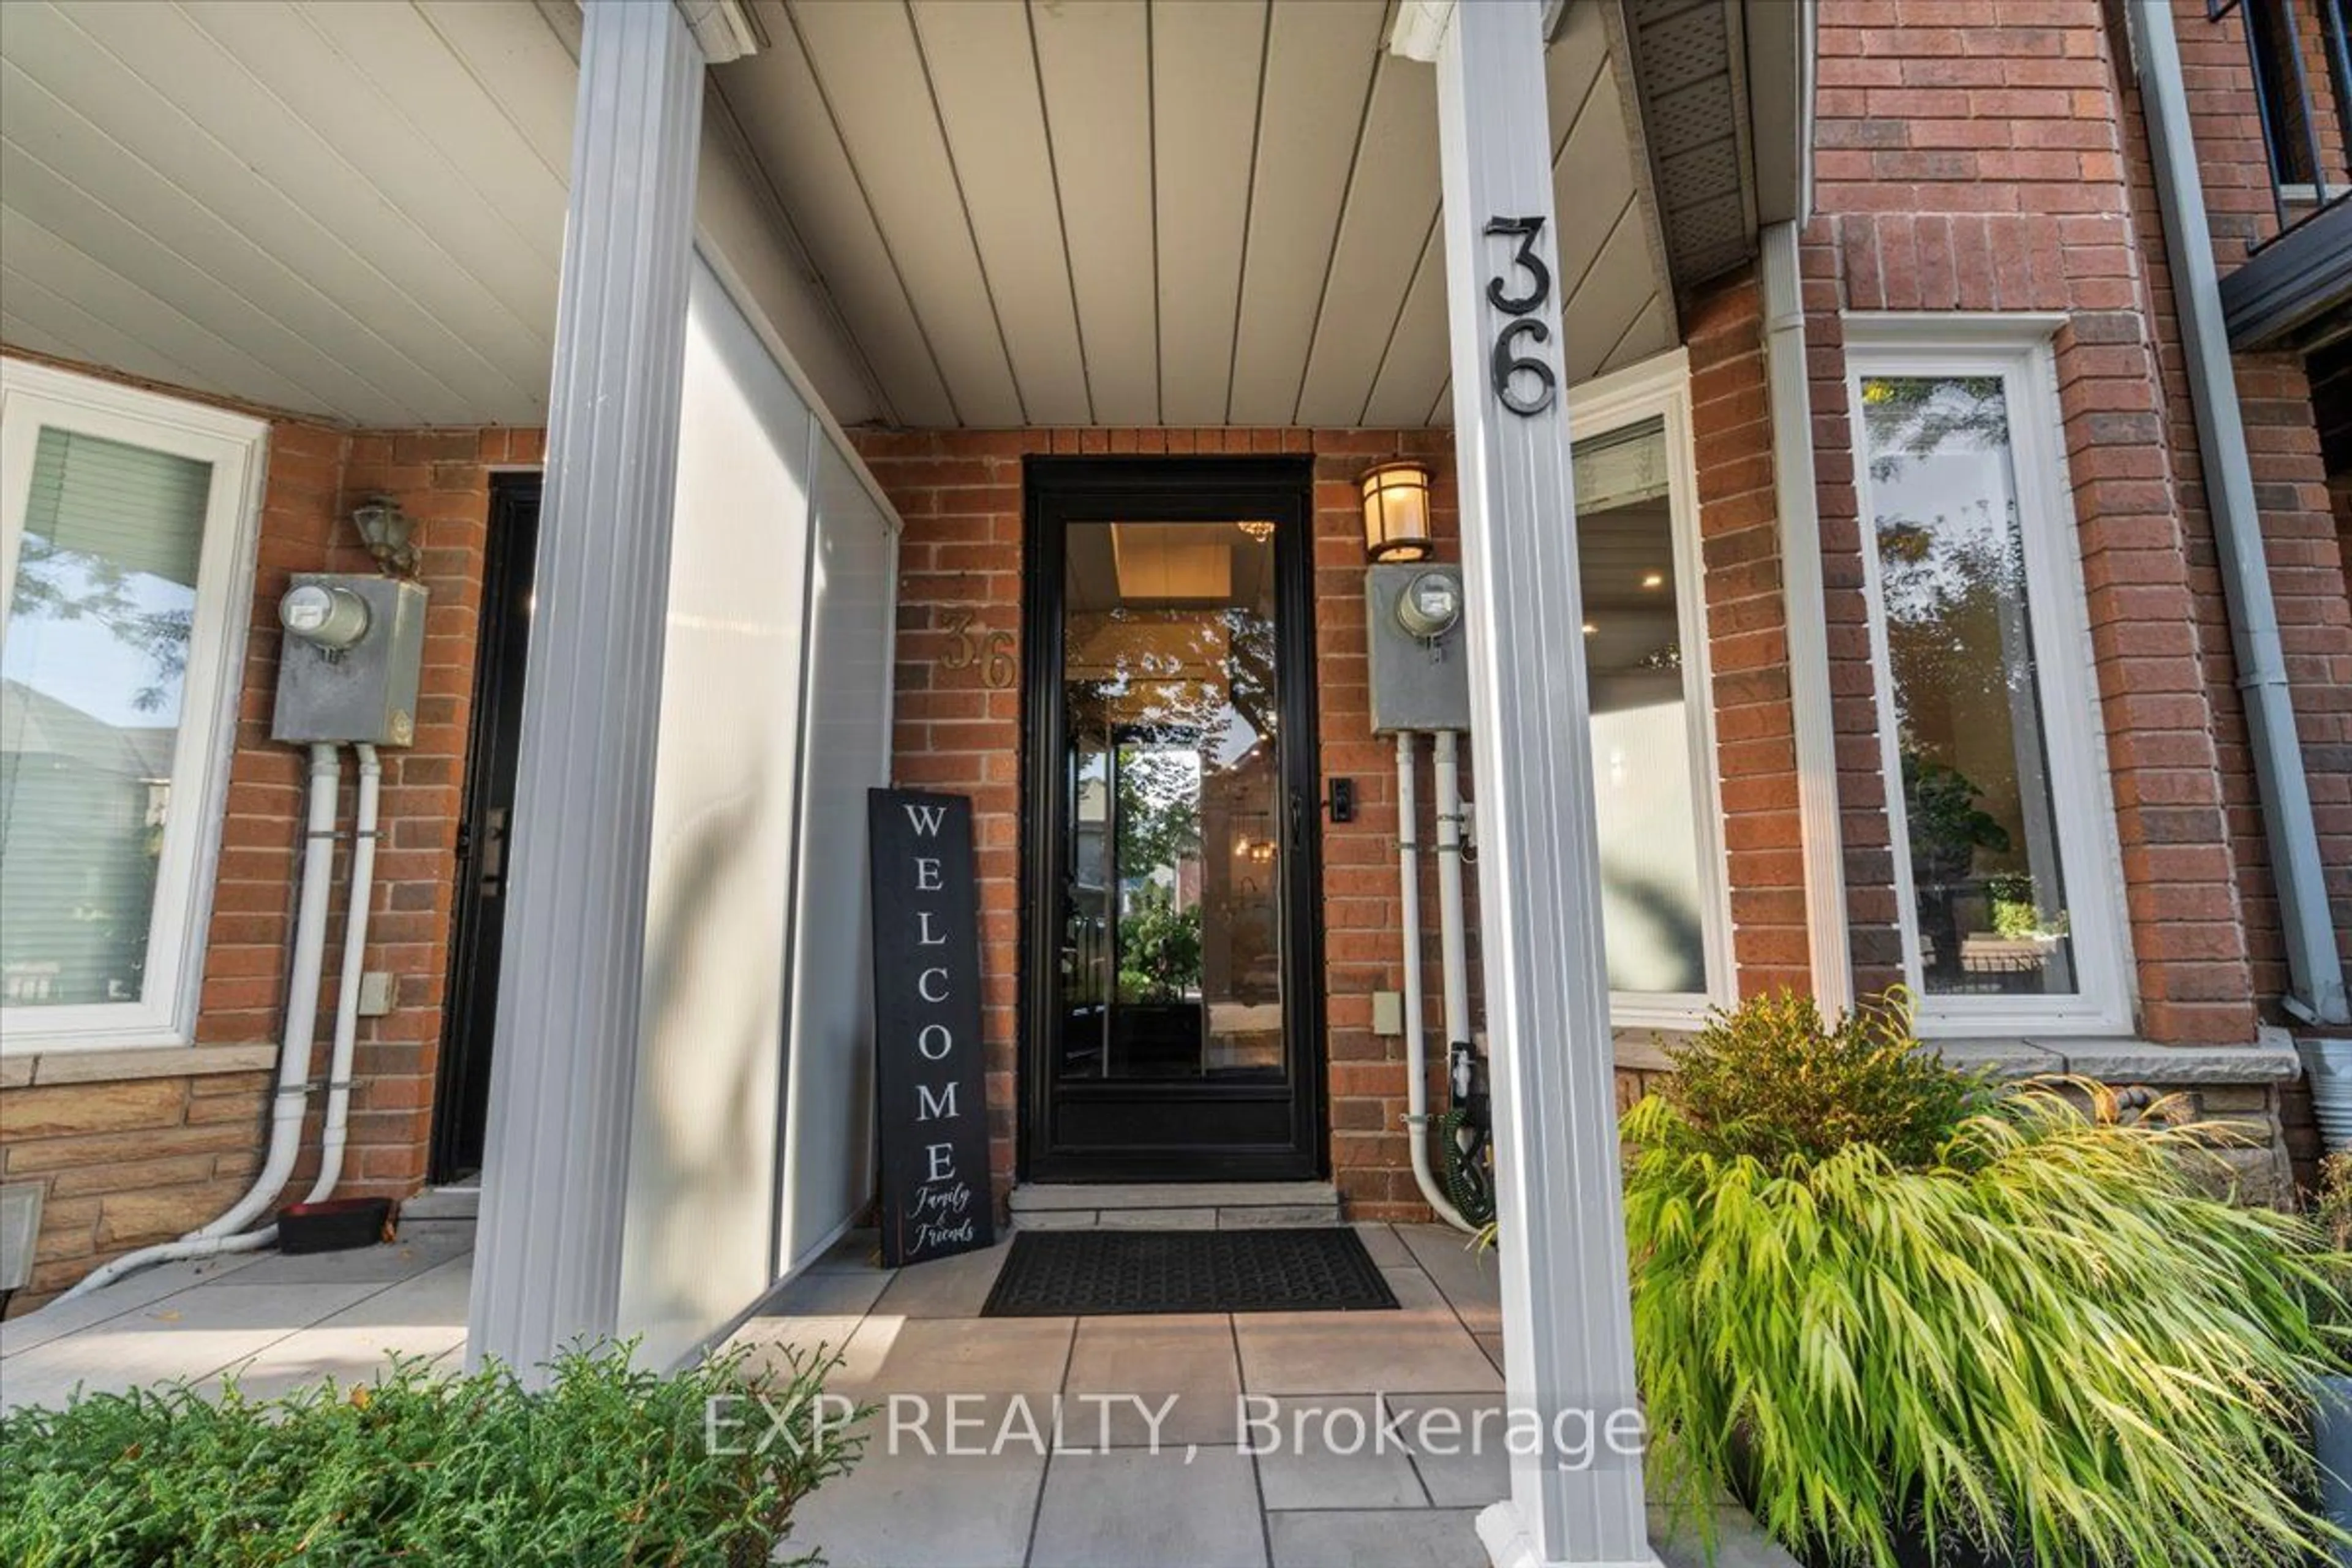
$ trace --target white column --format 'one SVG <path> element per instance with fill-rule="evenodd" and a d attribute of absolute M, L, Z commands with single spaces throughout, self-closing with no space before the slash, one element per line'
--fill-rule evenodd
<path fill-rule="evenodd" d="M 1560 1447 L 1513 1453 L 1510 1498 L 1481 1515 L 1478 1529 L 1496 1568 L 1651 1567 L 1639 1448 L 1612 1067 L 1597 885 L 1595 823 L 1566 389 L 1553 385 L 1562 357 L 1541 0 L 1410 1 L 1401 13 L 1392 47 L 1437 66 L 1487 1026 L 1491 1039 L 1507 1389 L 1515 1420 L 1533 1412 L 1548 1435 L 1559 1423 L 1590 1420 L 1596 1436 L 1591 1463 L 1565 1468 Z M 1495 366 L 1531 361 L 1497 388 Z"/>
<path fill-rule="evenodd" d="M 548 451 L 507 901 L 481 1212 L 470 1308 L 469 1363 L 493 1354 L 528 1372 L 573 1338 L 614 1332 L 638 1028 L 656 731 L 705 56 L 685 17 L 666 0 L 593 0 L 586 4 L 548 432 Z"/>

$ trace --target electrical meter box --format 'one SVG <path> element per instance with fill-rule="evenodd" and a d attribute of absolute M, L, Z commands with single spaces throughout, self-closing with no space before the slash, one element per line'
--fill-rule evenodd
<path fill-rule="evenodd" d="M 375 574 L 296 574 L 279 610 L 283 637 L 271 737 L 285 743 L 340 742 L 405 747 L 413 743 L 425 627 L 427 591 L 417 583 Z"/>
<path fill-rule="evenodd" d="M 1469 724 L 1467 656 L 1461 622 L 1465 593 L 1458 565 L 1423 562 L 1370 566 L 1366 576 L 1370 695 L 1373 732 L 1385 735 L 1408 731 L 1467 731 Z"/>

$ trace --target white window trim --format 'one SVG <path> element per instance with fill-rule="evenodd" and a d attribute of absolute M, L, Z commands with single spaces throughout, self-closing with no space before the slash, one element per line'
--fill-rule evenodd
<path fill-rule="evenodd" d="M 1685 1030 L 1701 1025 L 1711 1007 L 1732 1005 L 1738 999 L 1729 879 L 1725 849 L 1706 598 L 1706 571 L 1697 515 L 1697 489 L 1687 352 L 1680 347 L 1571 388 L 1567 396 L 1570 440 L 1580 441 L 1653 419 L 1662 419 L 1667 456 L 1678 634 L 1696 697 L 1686 701 L 1687 746 L 1700 864 L 1712 884 L 1702 889 L 1701 927 L 1707 989 L 1703 993 L 1611 993 L 1611 1017 L 1614 1027 Z"/>
<path fill-rule="evenodd" d="M 2132 964 L 2117 834 L 2071 481 L 2066 468 L 2053 338 L 2067 318 L 2053 313 L 1848 312 L 1843 318 L 1876 716 L 1906 980 L 1916 997 L 1922 1036 L 2113 1035 L 2130 1031 L 2133 1014 Z M 2079 988 L 2072 995 L 1979 997 L 1925 994 L 1877 553 L 1867 526 L 1872 502 L 1861 409 L 1861 383 L 1870 376 L 2001 376 L 2009 399 L 2011 456 L 2024 537 L 2029 606 L 2062 873 L 2065 880 Z"/>
<path fill-rule="evenodd" d="M 201 460 L 212 465 L 190 651 L 173 761 L 173 797 L 162 846 L 142 998 L 138 1002 L 0 1010 L 0 1055 L 186 1047 L 194 1042 L 254 588 L 257 539 L 269 426 L 264 420 L 22 360 L 0 359 L 0 640 L 6 636 L 5 608 L 13 600 L 34 449 L 42 426 L 61 427 Z"/>

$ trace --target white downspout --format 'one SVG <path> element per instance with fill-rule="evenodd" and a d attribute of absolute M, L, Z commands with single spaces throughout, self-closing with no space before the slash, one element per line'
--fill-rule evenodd
<path fill-rule="evenodd" d="M 374 745 L 356 744 L 359 781 L 344 940 L 320 1169 L 304 1202 L 317 1204 L 329 1196 L 338 1183 L 346 1146 L 359 999 L 371 911 L 373 875 L 377 844 L 382 768 Z"/>
<path fill-rule="evenodd" d="M 1403 1024 L 1408 1060 L 1408 1110 L 1404 1119 L 1415 1182 L 1425 1201 L 1445 1223 L 1466 1233 L 1475 1230 L 1448 1198 L 1432 1169 L 1430 1154 L 1428 1090 L 1418 872 L 1417 734 L 1409 731 L 1397 734 L 1398 827 L 1403 955 Z M 1442 756 L 1453 736 L 1442 731 L 1438 738 Z M 1450 1018 L 1452 997 L 1450 982 L 1447 999 Z"/>
<path fill-rule="evenodd" d="M 310 747 L 305 841 L 289 994 L 268 1152 L 262 1170 L 239 1202 L 210 1224 L 178 1240 L 134 1251 L 86 1276 L 58 1300 L 68 1300 L 90 1293 L 140 1268 L 164 1262 L 257 1249 L 275 1240 L 275 1226 L 242 1235 L 235 1234 L 267 1209 L 290 1176 L 297 1158 L 306 1109 L 325 937 L 341 761 L 338 746 L 320 742 Z"/>

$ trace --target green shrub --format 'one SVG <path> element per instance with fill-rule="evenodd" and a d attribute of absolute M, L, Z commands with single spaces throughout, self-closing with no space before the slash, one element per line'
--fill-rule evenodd
<path fill-rule="evenodd" d="M 436 1378 L 412 1362 L 378 1384 L 338 1390 L 331 1383 L 274 1401 L 204 1397 L 185 1384 L 79 1398 L 60 1412 L 32 1407 L 0 1416 L 0 1560 L 18 1568 L 252 1568 L 278 1563 L 481 1565 L 494 1567 L 765 1563 L 801 1498 L 855 1460 L 856 1443 L 821 1441 L 815 1396 L 836 1359 L 793 1358 L 788 1375 L 751 1373 L 738 1351 L 669 1377 L 633 1368 L 625 1347 L 561 1358 L 546 1390 L 527 1393 L 509 1371 L 495 1365 L 462 1378 Z M 755 1450 L 770 1426 L 755 1399 L 764 1396 L 792 1433 Z M 711 1400 L 721 1413 L 720 1445 L 709 1441 Z"/>
<path fill-rule="evenodd" d="M 1673 1053 L 1675 1070 L 1662 1089 L 1690 1132 L 1720 1157 L 1749 1156 L 1771 1164 L 1792 1156 L 1818 1161 L 1853 1143 L 1873 1143 L 1902 1165 L 1927 1163 L 1970 1113 L 1989 1102 L 1989 1082 L 1916 1049 L 1906 995 L 1896 990 L 1826 1026 L 1811 998 L 1785 991 L 1752 999 L 1732 1012 L 1717 1010 L 1687 1045 Z"/>
<path fill-rule="evenodd" d="M 2302 1431 L 2310 1377 L 2338 1363 L 2336 1265 L 2306 1221 L 2202 1197 L 2189 1170 L 2225 1131 L 2173 1123 L 2165 1106 L 2126 1122 L 2106 1089 L 2077 1081 L 2031 1084 L 2000 1095 L 1938 1064 L 1913 1072 L 1882 1058 L 1903 1014 L 1898 998 L 1861 1032 L 1802 1033 L 1809 1008 L 1780 999 L 1720 1020 L 1684 1061 L 1701 1077 L 1628 1113 L 1627 1225 L 1633 1267 L 1635 1348 L 1661 1498 L 1705 1533 L 1719 1490 L 1738 1484 L 1775 1538 L 1880 1568 L 1896 1563 L 1890 1519 L 1918 1525 L 1937 1542 L 2025 1543 L 2042 1568 L 2197 1568 L 2293 1563 L 2332 1534 L 2298 1500 L 2311 1475 Z M 1859 1104 L 1811 1104 L 1806 1097 L 1852 1094 Z"/>

